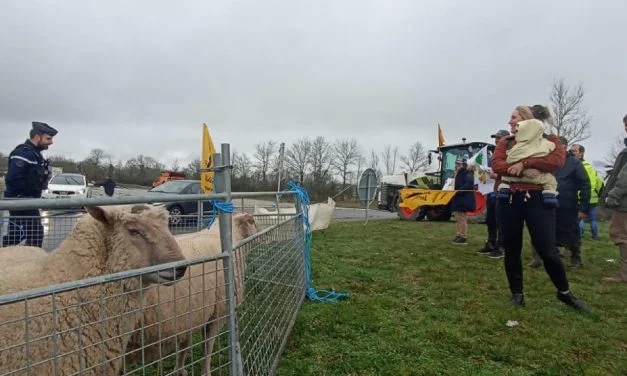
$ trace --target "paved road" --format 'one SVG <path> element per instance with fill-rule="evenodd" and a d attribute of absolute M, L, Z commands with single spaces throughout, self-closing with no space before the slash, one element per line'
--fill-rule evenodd
<path fill-rule="evenodd" d="M 334 211 L 334 215 L 333 219 L 338 221 L 349 220 L 366 220 L 366 209 L 346 208 L 340 208 L 336 207 Z M 368 220 L 381 219 L 387 219 L 398 218 L 397 213 L 392 213 L 388 211 L 374 210 L 370 209 L 367 214 L 368 216 Z"/>
<path fill-rule="evenodd" d="M 43 248 L 51 250 L 57 247 L 67 236 L 77 221 L 85 213 L 74 211 L 60 211 L 42 211 L 42 223 L 44 226 L 44 241 Z M 366 210 L 355 208 L 342 208 L 336 207 L 334 211 L 333 221 L 354 221 L 365 220 L 366 216 Z M 244 211 L 253 213 L 255 206 L 271 209 L 275 203 L 269 200 L 246 199 L 244 202 Z M 195 231 L 198 227 L 193 219 L 172 227 L 172 233 L 181 233 Z M 375 210 L 368 210 L 368 220 L 396 218 L 396 214 L 385 211 Z M 4 221 L 0 224 L 1 234 L 7 234 L 7 224 L 8 212 L 4 212 Z M 242 204 L 241 200 L 235 200 L 234 205 L 236 209 L 241 209 Z M 123 195 L 130 194 L 126 192 L 119 192 Z M 289 204 L 280 204 L 280 206 L 289 206 Z M 190 219 L 196 216 L 191 215 Z"/>

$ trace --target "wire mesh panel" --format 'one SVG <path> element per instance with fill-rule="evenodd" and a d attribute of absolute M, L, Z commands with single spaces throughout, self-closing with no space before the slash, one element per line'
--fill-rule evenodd
<path fill-rule="evenodd" d="M 48 251 L 55 249 L 67 236 L 72 230 L 79 219 L 84 215 L 84 211 L 42 211 L 41 217 L 31 216 L 5 216 L 4 219 L 5 224 L 3 233 L 2 246 L 8 246 L 21 244 L 24 245 L 39 246 Z"/>
<path fill-rule="evenodd" d="M 103 278 L 77 281 L 12 295 L 0 296 L 0 375 L 119 375 L 123 366 L 124 350 L 142 312 L 142 298 L 154 272 L 146 273 L 137 272 L 135 276 L 124 278 Z"/>
<path fill-rule="evenodd" d="M 45 274 L 31 276 L 40 279 L 36 290 L 22 291 L 21 285 L 2 290 L 6 295 L 0 295 L 0 376 L 15 375 L 200 375 L 210 371 L 212 375 L 232 375 L 232 350 L 237 349 L 241 353 L 243 372 L 247 375 L 272 375 L 304 297 L 306 287 L 304 262 L 305 250 L 302 216 L 290 214 L 251 215 L 233 214 L 233 266 L 236 315 L 229 315 L 228 272 L 228 253 L 223 253 L 218 222 L 212 212 L 201 215 L 170 215 L 159 233 L 174 235 L 185 259 L 168 268 L 170 275 L 179 275 L 177 282 L 169 285 L 157 284 L 160 269 L 148 259 L 150 267 L 135 266 L 120 273 L 99 275 L 89 279 L 79 279 L 95 275 L 75 261 L 61 268 L 53 263 L 47 266 L 49 273 L 75 268 L 82 272 L 48 280 Z M 65 239 L 70 238 L 78 256 L 83 246 L 72 234 L 90 217 L 82 208 L 41 210 L 42 248 L 47 251 L 56 250 Z M 0 250 L 0 279 L 11 265 L 15 272 L 18 262 L 26 264 L 37 258 L 56 254 L 43 252 L 24 257 L 27 248 Z M 230 337 L 229 320 L 236 316 L 238 340 Z M 242 229 L 235 218 L 254 218 L 252 228 Z M 1 262 L 19 250 L 21 259 L 13 258 L 10 264 Z M 24 220 L 19 237 L 23 245 L 26 240 Z M 4 220 L 10 223 L 16 218 L 4 216 Z M 148 209 L 140 204 L 138 213 Z M 184 276 L 180 272 L 182 267 L 187 268 Z M 71 281 L 59 285 L 54 281 Z M 33 216 L 19 219 L 38 219 Z"/>
<path fill-rule="evenodd" d="M 39 246 L 48 251 L 55 249 L 68 235 L 72 230 L 79 219 L 85 215 L 85 211 L 81 210 L 71 211 L 45 211 L 41 210 L 41 217 L 31 216 L 4 216 L 4 229 L 2 232 L 3 236 L 0 245 L 4 247 L 15 245 L 28 245 Z M 199 219 L 198 214 L 186 215 L 170 215 L 169 220 L 169 228 L 171 233 L 175 235 L 195 232 L 207 226 L 212 213 L 206 213 Z"/>
<path fill-rule="evenodd" d="M 125 356 L 124 375 L 160 375 L 179 374 L 198 375 L 205 374 L 204 369 L 210 370 L 213 375 L 220 374 L 229 375 L 228 345 L 228 332 L 219 333 L 226 325 L 226 281 L 224 277 L 224 258 L 217 257 L 210 260 L 191 265 L 185 277 L 173 286 L 153 286 L 143 292 L 144 304 L 137 320 L 136 328 L 129 341 Z M 217 247 L 219 253 L 220 243 Z"/>
<path fill-rule="evenodd" d="M 244 371 L 245 375 L 270 375 L 274 374 L 281 353 L 304 297 L 306 285 L 303 265 L 304 243 L 302 219 L 295 215 L 275 227 L 270 229 L 262 236 L 240 246 L 236 252 L 246 252 L 246 276 L 244 298 L 238 308 L 239 332 Z"/>

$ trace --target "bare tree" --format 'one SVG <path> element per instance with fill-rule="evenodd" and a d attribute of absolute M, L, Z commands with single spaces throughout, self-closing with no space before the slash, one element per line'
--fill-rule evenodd
<path fill-rule="evenodd" d="M 253 166 L 252 162 L 248 156 L 248 155 L 244 153 L 240 154 L 234 151 L 232 157 L 233 169 L 233 173 L 234 177 L 241 178 L 247 178 L 252 176 L 251 171 Z"/>
<path fill-rule="evenodd" d="M 188 164 L 184 171 L 187 176 L 191 179 L 196 179 L 196 180 L 200 179 L 201 161 L 198 157 Z"/>
<path fill-rule="evenodd" d="M 403 168 L 410 173 L 426 168 L 428 165 L 428 161 L 427 154 L 422 144 L 418 141 L 411 145 L 410 149 L 407 155 L 401 156 L 401 161 L 403 164 Z"/>
<path fill-rule="evenodd" d="M 299 139 L 292 144 L 285 152 L 285 160 L 287 167 L 297 175 L 300 182 L 303 182 L 306 174 L 312 148 L 312 142 L 307 138 Z"/>
<path fill-rule="evenodd" d="M 333 164 L 342 179 L 342 188 L 345 188 L 350 169 L 358 160 L 360 155 L 360 149 L 355 139 L 338 139 L 333 146 L 334 155 Z"/>
<path fill-rule="evenodd" d="M 398 153 L 398 148 L 396 145 L 393 149 L 391 145 L 386 145 L 382 154 L 383 162 L 386 171 L 386 175 L 391 175 L 395 173 Z"/>
<path fill-rule="evenodd" d="M 256 150 L 254 156 L 256 160 L 256 167 L 260 175 L 263 182 L 267 182 L 267 177 L 271 164 L 272 160 L 277 149 L 276 146 L 276 142 L 272 140 L 255 145 Z"/>
<path fill-rule="evenodd" d="M 613 165 L 615 162 L 617 158 L 619 153 L 625 148 L 625 144 L 623 140 L 618 136 L 617 136 L 610 147 L 606 156 L 604 162 L 609 165 Z"/>
<path fill-rule="evenodd" d="M 553 82 L 550 97 L 552 107 L 553 117 L 549 123 L 549 129 L 558 136 L 562 136 L 566 138 L 569 143 L 576 143 L 588 139 L 590 135 L 591 118 L 587 115 L 587 110 L 584 106 L 584 102 L 585 90 L 582 83 L 574 87 L 570 87 L 565 84 L 563 78 Z"/>
<path fill-rule="evenodd" d="M 110 164 L 111 162 L 111 157 L 107 152 L 102 149 L 98 148 L 94 149 L 92 149 L 86 160 L 87 162 L 87 160 L 96 165 L 96 166 L 100 166 L 106 159 Z"/>
<path fill-rule="evenodd" d="M 317 182 L 328 177 L 331 161 L 332 154 L 331 153 L 332 149 L 330 144 L 324 136 L 318 136 L 313 141 L 309 161 L 310 166 L 311 164 L 313 178 L 314 182 Z"/>
<path fill-rule="evenodd" d="M 371 152 L 369 162 L 369 168 L 371 168 L 376 172 L 377 178 L 378 179 L 380 179 L 382 174 L 380 169 L 379 166 L 379 157 L 374 148 Z"/>
<path fill-rule="evenodd" d="M 175 172 L 179 172 L 180 168 L 181 168 L 180 163 L 180 162 L 179 158 L 174 158 L 170 165 L 170 169 Z"/>
<path fill-rule="evenodd" d="M 357 166 L 355 181 L 355 183 L 361 174 L 365 169 L 367 164 L 366 159 L 361 153 L 357 159 Z"/>

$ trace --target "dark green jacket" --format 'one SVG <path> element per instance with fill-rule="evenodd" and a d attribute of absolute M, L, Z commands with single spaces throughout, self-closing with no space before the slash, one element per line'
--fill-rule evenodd
<path fill-rule="evenodd" d="M 627 147 L 621 151 L 617 157 L 610 176 L 607 181 L 605 188 L 602 192 L 600 202 L 599 204 L 611 209 L 621 212 L 627 212 Z"/>

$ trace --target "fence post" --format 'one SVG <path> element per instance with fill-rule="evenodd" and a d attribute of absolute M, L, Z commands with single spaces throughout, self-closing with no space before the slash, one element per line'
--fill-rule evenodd
<path fill-rule="evenodd" d="M 224 270 L 227 283 L 227 300 L 229 315 L 228 319 L 229 337 L 229 344 L 230 374 L 233 376 L 243 376 L 243 372 L 239 342 L 239 335 L 237 325 L 235 294 L 235 278 L 234 273 L 235 263 L 233 257 L 232 230 L 232 214 L 228 211 L 220 210 L 218 215 L 221 245 L 222 249 L 228 256 L 223 261 Z M 221 154 L 215 154 L 214 158 L 216 171 L 216 193 L 226 193 L 225 203 L 231 203 L 231 176 L 230 145 L 223 143 L 221 146 Z"/>
<path fill-rule="evenodd" d="M 0 247 L 4 246 L 3 245 L 4 227 L 5 227 L 4 216 L 4 210 L 0 210 Z M 0 200 L 4 200 L 4 194 L 5 186 L 4 177 L 1 177 L 0 184 Z"/>
<path fill-rule="evenodd" d="M 296 237 L 301 241 L 303 246 L 302 249 L 303 250 L 302 255 L 303 270 L 305 271 L 305 284 L 303 292 L 302 292 L 305 297 L 309 288 L 309 269 L 307 257 L 306 246 L 307 248 L 306 239 L 306 223 L 307 219 L 304 212 L 305 207 L 301 201 L 301 197 L 295 194 L 293 197 L 297 216 L 300 216 L 300 220 L 295 221 L 295 225 L 294 229 L 295 233 L 294 237 Z"/>

